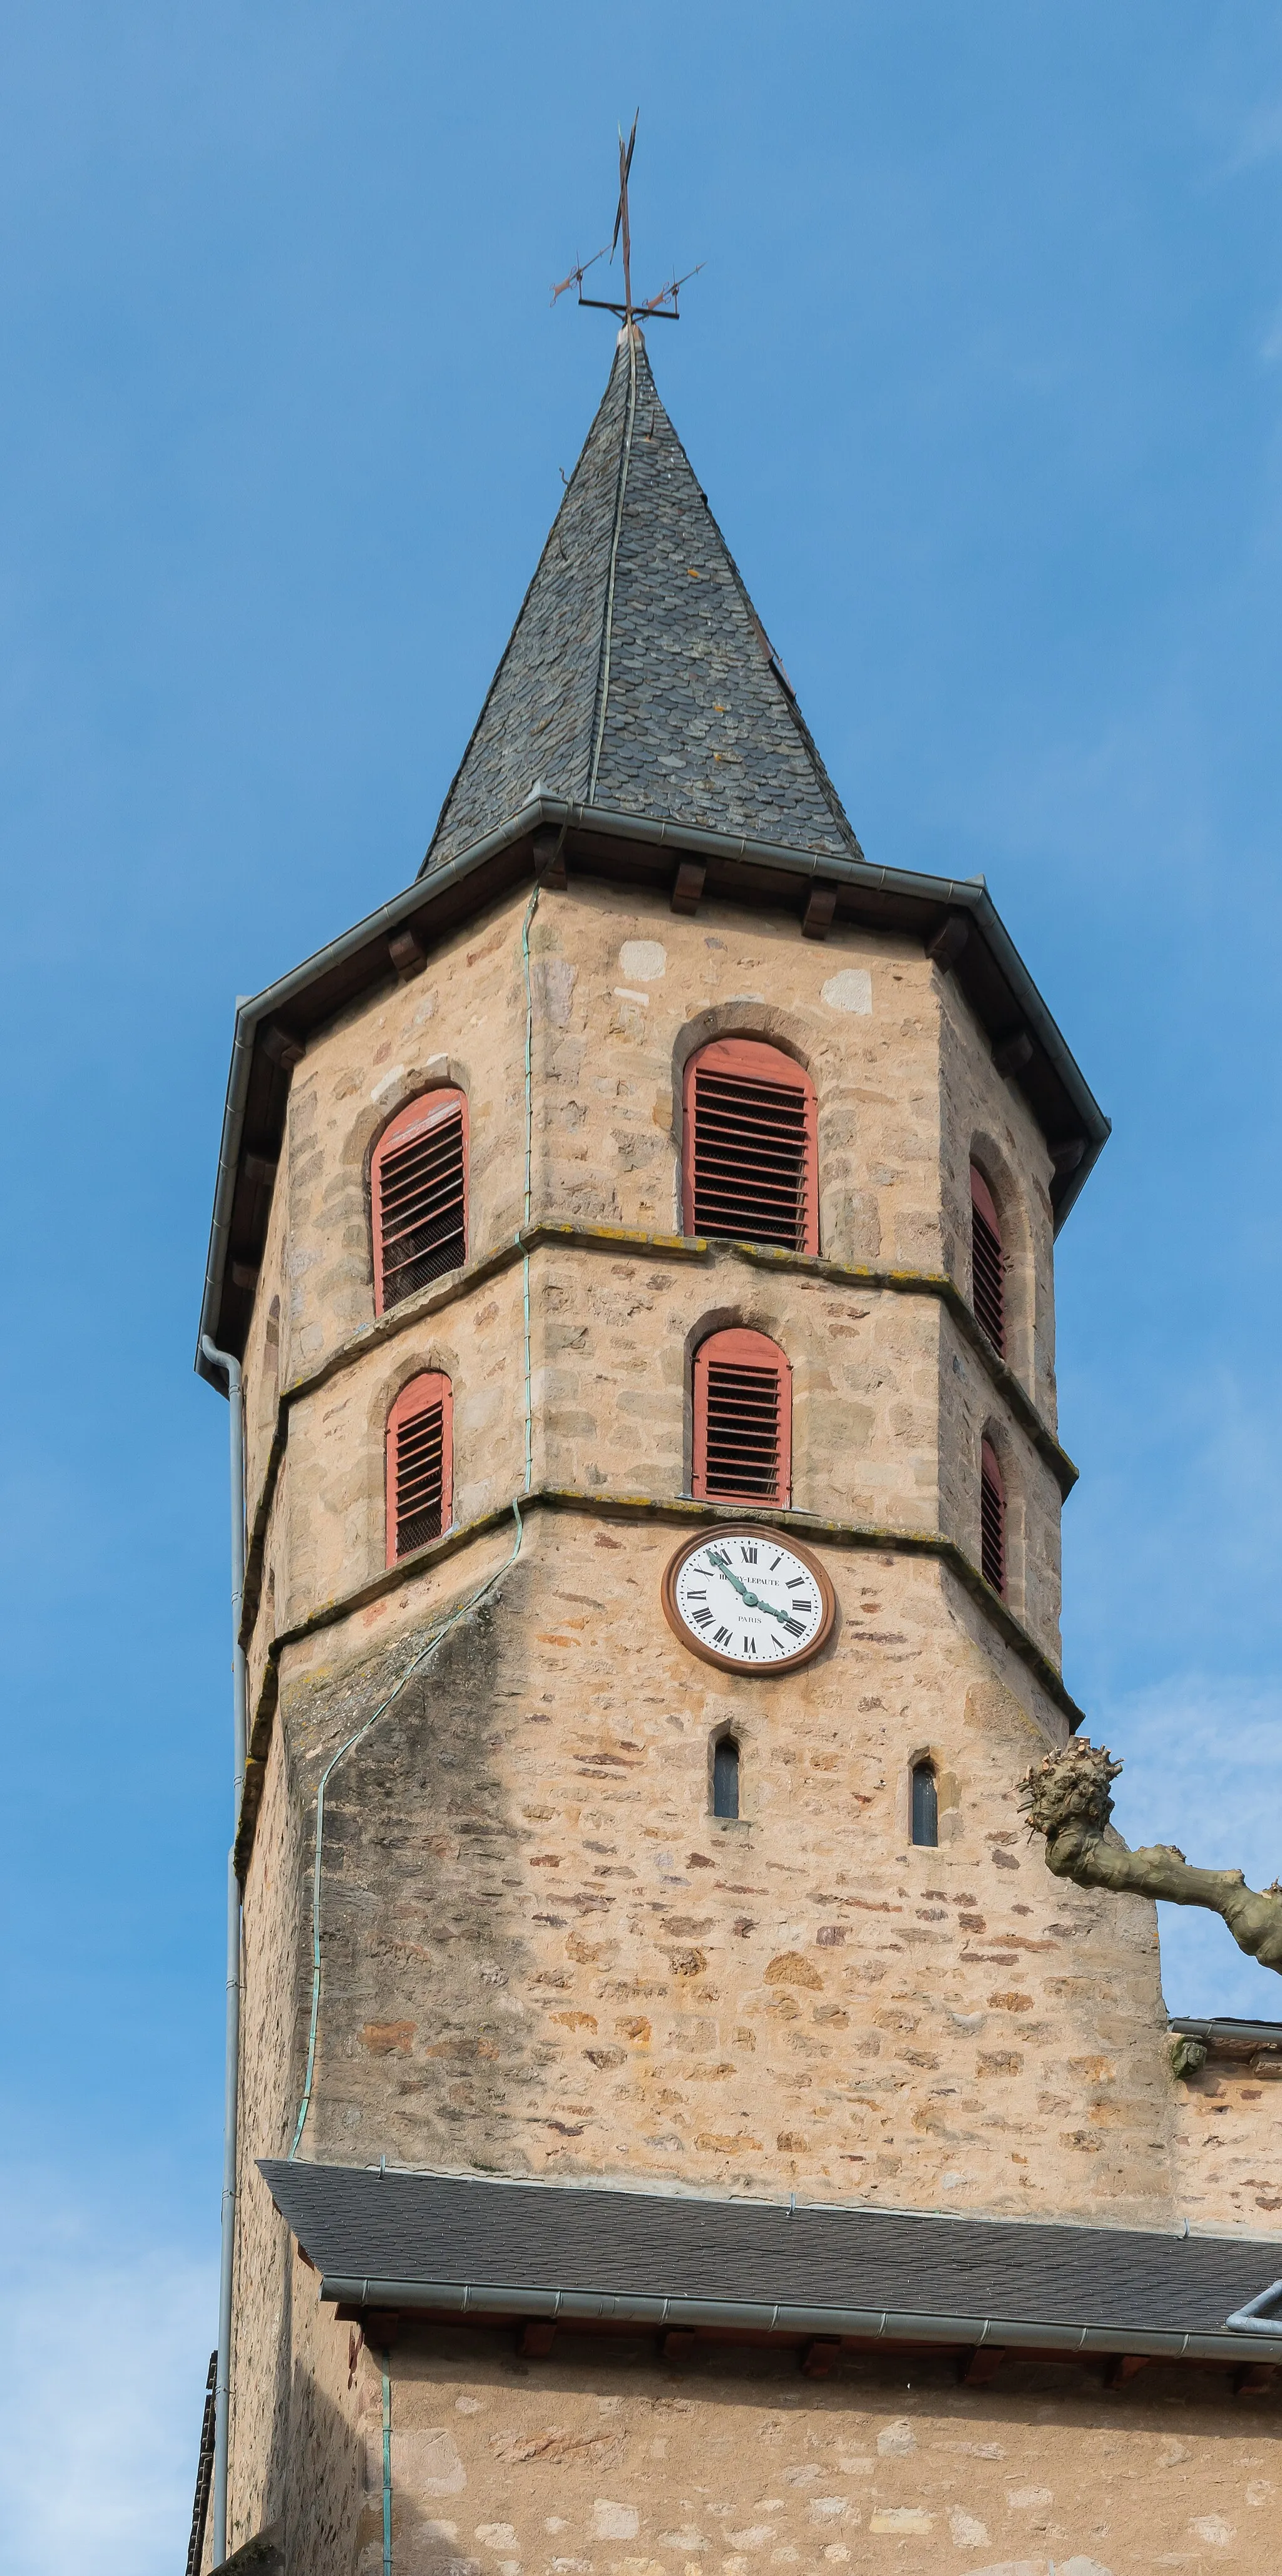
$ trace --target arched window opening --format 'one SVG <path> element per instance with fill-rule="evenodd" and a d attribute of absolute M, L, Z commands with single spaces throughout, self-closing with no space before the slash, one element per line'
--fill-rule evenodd
<path fill-rule="evenodd" d="M 716 1741 L 713 1751 L 713 1813 L 717 1818 L 738 1819 L 739 1813 L 740 1754 L 737 1741 L 731 1736 L 723 1736 Z"/>
<path fill-rule="evenodd" d="M 728 1237 L 813 1253 L 819 1250 L 816 1095 L 810 1077 L 789 1056 L 762 1042 L 736 1038 L 712 1042 L 692 1055 L 685 1072 L 683 1140 L 684 1223 L 687 1233 Z"/>
<path fill-rule="evenodd" d="M 387 1561 L 389 1565 L 441 1535 L 452 1523 L 452 1392 L 450 1380 L 440 1372 L 425 1372 L 405 1385 L 389 1413 L 386 1436 L 386 1499 Z"/>
<path fill-rule="evenodd" d="M 371 1166 L 376 1311 L 380 1314 L 465 1261 L 466 1252 L 467 1121 L 465 1096 L 457 1088 L 446 1088 L 420 1097 L 398 1112 L 380 1139 Z"/>
<path fill-rule="evenodd" d="M 712 1334 L 696 1351 L 693 1376 L 693 1487 L 694 1497 L 786 1506 L 790 1499 L 791 1439 L 791 1370 L 783 1351 L 763 1333 L 735 1328 Z"/>
<path fill-rule="evenodd" d="M 924 1759 L 914 1766 L 911 1777 L 912 1806 L 911 1821 L 911 1836 L 914 1845 L 935 1848 L 938 1844 L 938 1789 L 934 1764 Z"/>
<path fill-rule="evenodd" d="M 999 1594 L 1004 1593 L 1006 1582 L 1006 1508 L 1003 1481 L 996 1454 L 986 1438 L 981 1444 L 981 1569 L 985 1579 Z"/>
<path fill-rule="evenodd" d="M 990 1189 L 974 1163 L 970 1169 L 972 1228 L 972 1305 L 977 1320 L 999 1357 L 1005 1355 L 1004 1265 L 1000 1223 Z"/>

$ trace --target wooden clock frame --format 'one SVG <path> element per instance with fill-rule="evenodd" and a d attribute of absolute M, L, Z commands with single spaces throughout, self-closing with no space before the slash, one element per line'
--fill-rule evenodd
<path fill-rule="evenodd" d="M 742 1678 L 773 1679 L 793 1674 L 811 1662 L 828 1642 L 834 1626 L 837 1606 L 835 1589 L 824 1567 L 807 1547 L 789 1533 L 760 1522 L 746 1521 L 707 1525 L 684 1540 L 668 1561 L 661 1582 L 661 1599 L 665 1619 L 676 1637 L 691 1653 L 719 1669 Z M 676 1581 L 687 1559 L 708 1543 L 742 1536 L 783 1546 L 804 1565 L 817 1586 L 823 1614 L 816 1635 L 806 1646 L 787 1657 L 758 1667 L 730 1657 L 693 1636 L 677 1607 L 675 1593 Z"/>

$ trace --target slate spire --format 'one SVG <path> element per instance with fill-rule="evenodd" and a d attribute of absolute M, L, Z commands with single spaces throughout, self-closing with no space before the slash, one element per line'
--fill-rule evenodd
<path fill-rule="evenodd" d="M 449 860 L 523 809 L 534 790 L 586 805 L 842 857 L 861 856 L 856 839 L 683 448 L 658 397 L 640 328 L 624 326 L 605 393 L 468 747 L 443 807 L 424 867 Z"/>

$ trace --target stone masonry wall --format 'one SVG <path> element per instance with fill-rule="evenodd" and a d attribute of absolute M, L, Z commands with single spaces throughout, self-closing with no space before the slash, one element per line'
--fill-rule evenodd
<path fill-rule="evenodd" d="M 1174 2165 L 1177 2206 L 1201 2232 L 1239 2232 L 1282 2237 L 1282 2158 L 1279 2154 L 1279 2116 L 1282 2111 L 1282 2064 L 1271 2052 L 1252 2059 L 1213 2050 L 1206 2066 L 1175 2085 Z"/>
<path fill-rule="evenodd" d="M 827 1282 L 754 1267 L 729 1254 L 698 1264 L 565 1248 L 539 1250 L 531 1264 L 535 1483 L 667 1501 L 690 1491 L 689 1387 L 694 1346 L 730 1319 L 769 1333 L 787 1351 L 791 1366 L 794 1506 L 825 1517 L 924 1532 L 939 1531 L 939 1306 L 934 1299 L 838 1292 Z M 393 1343 L 371 1351 L 290 1409 L 289 1588 L 280 1607 L 291 1621 L 378 1571 L 385 1561 L 383 1428 L 390 1403 L 405 1380 L 425 1368 L 444 1368 L 454 1384 L 454 1507 L 460 1525 L 502 1505 L 521 1484 L 524 1451 L 521 1278 L 516 1264 L 488 1289 L 403 1326 Z M 967 1487 L 955 1504 L 973 1559 L 978 1559 L 978 1506 Z"/>
<path fill-rule="evenodd" d="M 804 941 L 793 922 L 709 904 L 694 922 L 672 915 L 658 899 L 577 880 L 568 894 L 544 893 L 531 936 L 535 983 L 536 1212 L 564 1221 L 615 1223 L 649 1232 L 679 1230 L 679 1081 L 686 1056 L 704 1039 L 736 1031 L 780 1042 L 810 1067 L 818 1091 L 823 1252 L 839 1261 L 942 1270 L 968 1287 L 968 1225 L 961 1198 L 973 1137 L 992 1134 L 1005 1162 L 994 1183 L 1012 1202 L 1013 1308 L 1036 1307 L 1046 1336 L 1051 1298 L 1046 1148 L 1018 1089 L 994 1070 L 987 1044 L 961 997 L 910 942 L 845 931 L 822 944 Z M 457 1081 L 468 1093 L 471 1140 L 471 1258 L 509 1239 L 520 1221 L 524 1139 L 524 999 L 519 952 L 522 896 L 443 944 L 420 976 L 349 1015 L 312 1043 L 292 1082 L 286 1157 L 290 1306 L 282 1350 L 284 1383 L 302 1375 L 373 1316 L 366 1167 L 379 1132 L 400 1105 L 436 1080 Z M 1017 1371 L 1034 1390 L 1034 1370 L 1016 1353 Z"/>
<path fill-rule="evenodd" d="M 283 2507 L 291 2434 L 291 2392 L 294 2369 L 293 2285 L 296 2271 L 289 2241 L 255 2165 L 258 2157 L 288 2153 L 301 2086 L 308 2006 L 309 1866 L 304 1805 L 290 1774 L 286 1735 L 278 1731 L 270 1756 L 251 1869 L 245 1886 L 242 1935 L 243 1979 L 238 2145 L 237 2252 L 232 2360 L 232 2506 L 228 2544 L 234 2546 L 277 2518 Z"/>
<path fill-rule="evenodd" d="M 519 1223 L 524 1123 L 520 900 L 434 957 L 422 976 L 317 1039 L 294 1077 L 286 1146 L 247 1363 L 251 1498 L 261 1489 L 278 1383 L 301 1390 L 289 1408 L 290 1457 L 268 1538 L 265 1584 L 282 1627 L 366 1577 L 383 1559 L 382 1420 L 396 1389 L 420 1366 L 445 1366 L 455 1386 L 458 1520 L 510 1492 L 525 1392 L 514 1274 L 473 1276 Z M 818 1086 L 824 1253 L 838 1260 L 953 1271 L 968 1289 L 967 1222 L 956 1206 L 976 1134 L 997 1139 L 985 1163 L 1010 1208 L 1012 1360 L 1030 1388 L 1053 1403 L 1053 1383 L 1020 1319 L 1037 1311 L 1043 1353 L 1052 1294 L 1045 1146 L 953 987 L 903 942 L 846 937 L 819 947 L 787 925 L 712 907 L 694 923 L 598 887 L 576 885 L 568 896 L 544 895 L 533 933 L 536 1003 L 534 1217 L 665 1230 L 679 1223 L 680 1074 L 699 1040 L 729 1027 L 777 1038 L 808 1060 Z M 828 1280 L 767 1262 L 620 1261 L 568 1248 L 531 1266 L 539 1476 L 657 1494 L 689 1490 L 688 1380 L 694 1342 L 722 1321 L 754 1322 L 780 1337 L 795 1368 L 797 1503 L 832 1516 L 948 1531 L 978 1556 L 978 1442 L 988 1432 L 1001 1452 L 1010 1490 L 1011 1604 L 1052 1656 L 1058 1644 L 1060 1489 L 984 1360 L 935 1298 Z M 373 1327 L 368 1159 L 386 1118 L 426 1083 L 449 1077 L 467 1088 L 472 1146 L 469 1270 Z"/>
<path fill-rule="evenodd" d="M 1006 1264 L 1007 1357 L 1049 1425 L 1056 1422 L 1055 1337 L 1053 1281 L 1053 1213 L 1049 1193 L 1051 1168 L 1045 1141 L 1017 1085 L 996 1075 L 987 1041 L 954 978 L 941 976 L 940 1055 L 942 1089 L 942 1234 L 944 1267 L 969 1292 L 971 1223 L 970 1164 L 976 1161 L 988 1182 L 1001 1220 Z"/>
<path fill-rule="evenodd" d="M 314 2485 L 313 2445 L 302 2439 L 285 2526 L 287 2576 L 382 2576 L 383 2358 L 389 2367 L 394 2576 L 753 2576 L 782 2568 L 806 2576 L 886 2570 L 897 2576 L 936 2576 L 941 2566 L 984 2576 L 1151 2576 L 1155 2570 L 1275 2569 L 1279 2470 L 1277 2398 L 1235 2402 L 1224 2374 L 1153 2365 L 1126 2388 L 1109 2389 L 1104 2366 L 1006 2360 L 995 2387 L 958 2387 L 953 2355 L 847 2355 L 824 2383 L 804 2379 L 795 2353 L 706 2345 L 678 2365 L 661 2359 L 653 2341 L 562 2336 L 549 2359 L 518 2359 L 512 2333 L 408 2324 L 388 2355 L 362 2348 L 358 2330 L 314 2317 L 303 2328 L 311 2370 L 299 2377 L 310 2415 L 326 2425 L 325 2478 Z M 300 2324 L 308 2284 L 299 2273 Z"/>
<path fill-rule="evenodd" d="M 659 1580 L 679 1528 L 538 1511 L 494 1602 L 413 1679 L 332 1781 L 327 1797 L 321 2043 L 306 2153 L 328 2160 L 649 2177 L 840 2198 L 1163 2222 L 1169 2210 L 1169 2088 L 1152 1910 L 1058 1885 L 1029 1848 L 1014 1798 L 1019 1772 L 1063 1723 L 936 1562 L 822 1547 L 843 1608 L 831 1646 L 797 1677 L 738 1680 L 695 1660 L 661 1616 Z M 351 1622 L 288 1651 L 279 1717 L 309 1812 L 318 1770 L 408 1666 L 424 1613 L 410 1583 Z M 941 1847 L 917 1850 L 908 1839 L 909 1765 L 928 1750 L 940 1767 Z M 742 1746 L 742 1821 L 710 1816 L 711 1739 L 729 1723 Z M 438 1600 L 464 1582 L 454 1559 L 438 1570 Z"/>

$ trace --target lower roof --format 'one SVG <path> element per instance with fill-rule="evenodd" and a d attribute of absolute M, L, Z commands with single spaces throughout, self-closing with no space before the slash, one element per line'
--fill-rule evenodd
<path fill-rule="evenodd" d="M 754 2332 L 1246 2360 L 1282 2360 L 1282 2323 L 1232 2327 L 1229 2319 L 1274 2286 L 1282 2249 L 1266 2242 L 875 2210 L 730 2200 L 266 2160 L 260 2166 L 278 2208 L 322 2278 L 321 2297 L 357 2307 L 485 2316 L 551 2316 L 588 2323 L 710 2327 Z"/>

